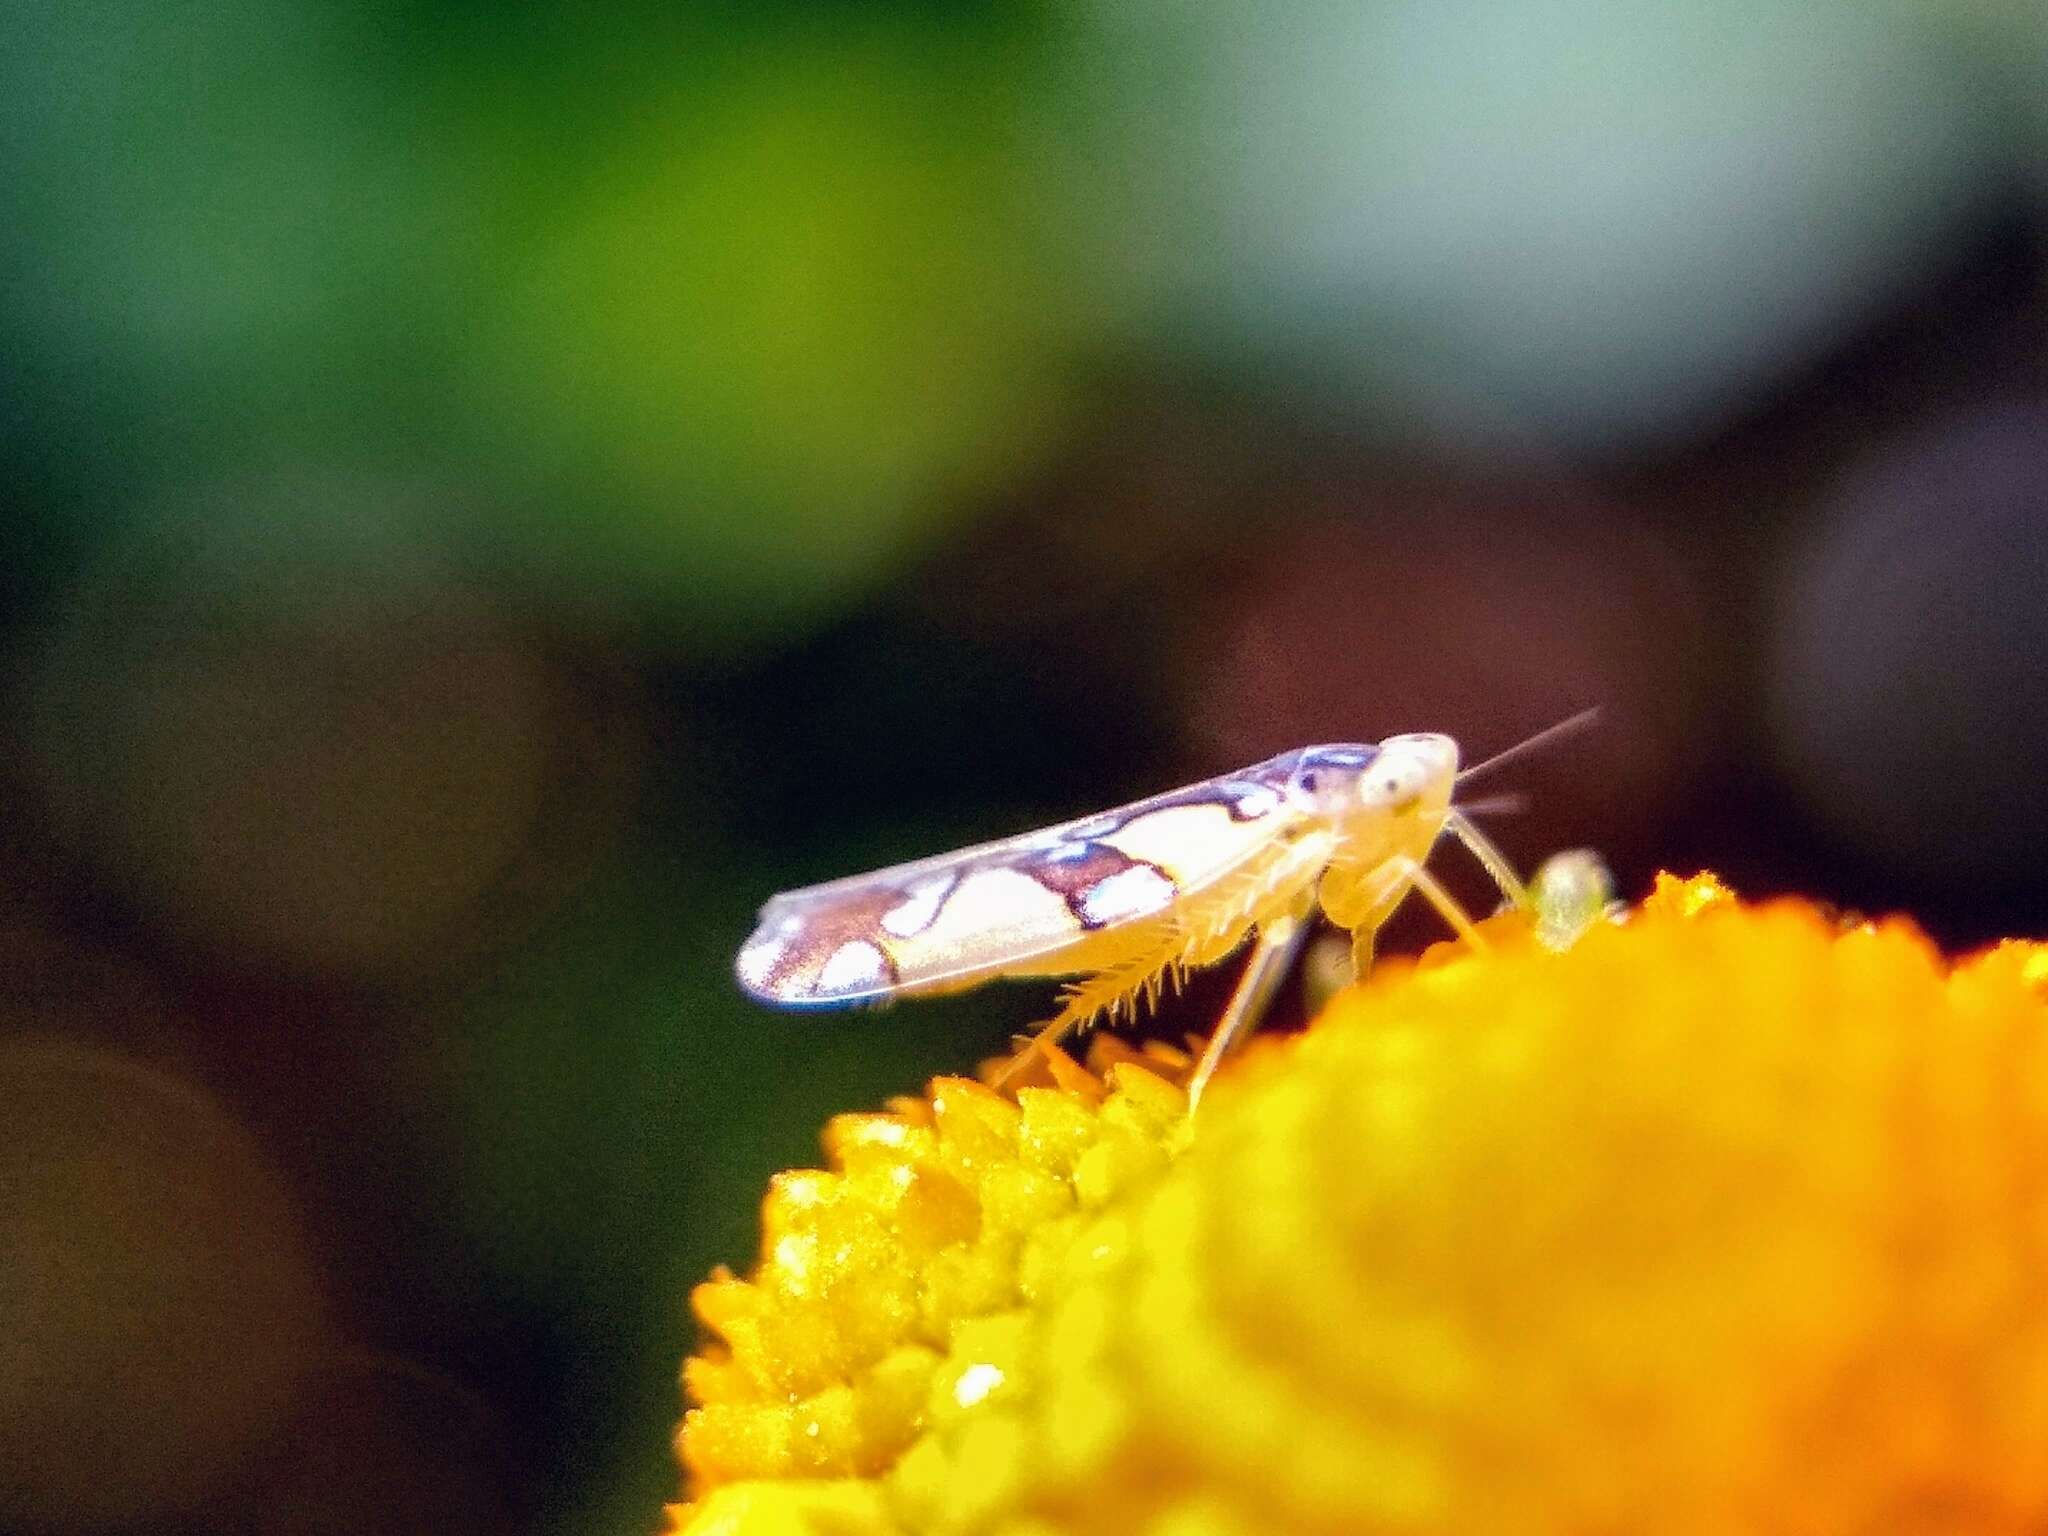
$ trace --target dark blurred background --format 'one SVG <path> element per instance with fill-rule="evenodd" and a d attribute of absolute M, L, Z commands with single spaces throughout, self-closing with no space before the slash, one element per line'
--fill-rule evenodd
<path fill-rule="evenodd" d="M 676 1481 L 668 1447 L 692 1281 L 750 1256 L 767 1174 L 814 1161 L 821 1120 L 974 1063 L 1048 1007 L 1030 986 L 852 1016 L 765 1014 L 734 994 L 729 957 L 769 892 L 1090 811 L 1307 742 L 1442 729 L 1480 756 L 1591 703 L 1603 723 L 1490 781 L 1530 801 L 1498 834 L 1525 865 L 1563 845 L 1600 847 L 1632 896 L 1659 865 L 1919 918 L 1948 945 L 2048 930 L 2048 13 L 2034 0 L 1815 5 L 1809 0 L 1361 0 L 1256 11 L 1190 3 L 662 6 L 115 2 L 8 6 L 0 67 L 0 447 L 7 504 L 0 909 L 0 1528 L 10 1532 L 616 1532 L 646 1529 Z M 1226 975 L 1158 1027 L 1198 1026 Z M 1453 887 L 1483 904 L 1486 884 L 1447 854 Z M 1393 947 L 1437 936 L 1411 913 Z"/>

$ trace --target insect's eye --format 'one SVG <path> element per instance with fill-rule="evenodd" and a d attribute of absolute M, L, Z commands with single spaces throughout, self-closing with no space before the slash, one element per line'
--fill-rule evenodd
<path fill-rule="evenodd" d="M 1361 779 L 1359 789 L 1360 797 L 1370 802 L 1397 808 L 1415 797 L 1416 787 L 1408 778 L 1397 772 L 1389 772 Z"/>
<path fill-rule="evenodd" d="M 1299 785 L 1302 790 L 1309 793 L 1314 793 L 1318 786 L 1318 775 L 1313 769 L 1300 773 L 1298 781 Z"/>

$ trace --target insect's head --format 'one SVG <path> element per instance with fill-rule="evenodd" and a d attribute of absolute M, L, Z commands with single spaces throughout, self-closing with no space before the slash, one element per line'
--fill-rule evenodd
<path fill-rule="evenodd" d="M 1344 744 L 1305 748 L 1293 757 L 1287 790 L 1293 802 L 1336 824 L 1343 824 L 1362 813 L 1403 815 L 1411 811 L 1439 813 L 1448 805 L 1457 770 L 1458 756 L 1455 742 L 1443 735 L 1419 734 L 1394 737 L 1377 744 Z"/>
<path fill-rule="evenodd" d="M 1429 732 L 1393 736 L 1381 742 L 1377 756 L 1362 775 L 1358 787 L 1359 801 L 1369 808 L 1397 815 L 1419 812 L 1426 815 L 1440 815 L 1449 804 L 1457 776 L 1459 756 L 1457 743 L 1449 736 Z"/>

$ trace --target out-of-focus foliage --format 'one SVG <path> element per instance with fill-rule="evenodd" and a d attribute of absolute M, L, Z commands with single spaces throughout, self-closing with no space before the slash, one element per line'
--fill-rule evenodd
<path fill-rule="evenodd" d="M 871 588 L 962 508 L 1017 476 L 1070 408 L 1065 378 L 1096 310 L 1054 202 L 1033 27 L 995 14 L 944 21 L 866 13 L 673 19 L 630 46 L 600 14 L 560 35 L 533 15 L 316 13 L 284 0 L 253 0 L 189 17 L 149 6 L 37 15 L 17 45 L 8 83 L 26 177 L 15 187 L 25 259 L 7 294 L 27 451 L 107 460 L 134 438 L 199 471 L 306 455 L 435 475 L 436 489 L 406 510 L 426 530 L 580 613 L 641 617 L 704 643 L 788 630 Z"/>
<path fill-rule="evenodd" d="M 1139 6 L 1119 27 L 1120 58 L 1134 67 L 1181 60 L 1143 127 L 1144 171 L 1132 178 L 1153 217 L 1135 222 L 1130 240 L 1183 296 L 1169 323 L 1267 361 L 1305 411 L 1411 419 L 1428 430 L 1602 446 L 1684 434 L 1739 411 L 1758 385 L 1854 327 L 1936 263 L 2006 170 L 1974 72 L 1948 50 L 1938 14 L 1917 6 L 1814 7 L 1799 0 L 1736 0 L 1675 10 L 1652 0 L 1532 0 L 1511 5 L 1393 0 L 1378 5 L 1312 4 L 1279 16 L 1224 6 Z"/>
<path fill-rule="evenodd" d="M 605 127 L 563 185 L 494 254 L 498 289 L 459 387 L 541 493 L 518 497 L 536 553 L 581 579 L 667 587 L 665 602 L 746 629 L 787 626 L 878 582 L 963 504 L 1016 476 L 1063 413 L 1061 368 L 1086 312 L 1060 231 L 1044 223 L 1042 168 L 1029 160 L 1034 60 L 1019 47 L 822 21 L 771 51 L 711 39 L 681 62 L 685 73 Z"/>

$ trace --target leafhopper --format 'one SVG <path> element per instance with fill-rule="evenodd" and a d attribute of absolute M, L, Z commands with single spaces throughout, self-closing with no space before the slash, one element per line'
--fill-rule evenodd
<path fill-rule="evenodd" d="M 735 962 L 736 979 L 750 996 L 781 1008 L 826 1008 L 961 990 L 998 977 L 1069 977 L 1058 1012 L 1037 1034 L 1043 1044 L 1137 1007 L 1187 970 L 1218 963 L 1251 939 L 1251 954 L 1239 983 L 1189 1082 L 1192 1107 L 1230 1045 L 1259 1017 L 1310 930 L 1316 911 L 1351 935 L 1355 973 L 1370 966 L 1375 935 L 1410 891 L 1418 891 L 1458 934 L 1483 947 L 1471 918 L 1424 865 L 1445 831 L 1474 854 L 1511 905 L 1532 909 L 1530 892 L 1495 846 L 1452 801 L 1458 782 L 1590 717 L 1579 715 L 1460 775 L 1457 742 L 1443 734 L 1403 734 L 1379 742 L 1306 746 L 1222 776 L 1049 828 L 772 897 Z"/>

